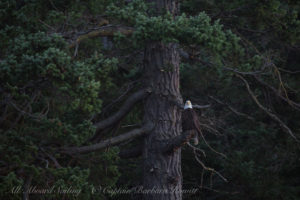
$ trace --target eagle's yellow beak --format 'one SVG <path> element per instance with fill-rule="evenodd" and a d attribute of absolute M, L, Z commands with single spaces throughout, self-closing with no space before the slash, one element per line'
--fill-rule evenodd
<path fill-rule="evenodd" d="M 184 106 L 184 110 L 185 109 L 191 108 L 192 110 L 192 104 L 190 100 L 187 100 Z"/>
<path fill-rule="evenodd" d="M 187 100 L 186 103 L 187 106 L 191 106 L 192 105 L 190 100 Z"/>

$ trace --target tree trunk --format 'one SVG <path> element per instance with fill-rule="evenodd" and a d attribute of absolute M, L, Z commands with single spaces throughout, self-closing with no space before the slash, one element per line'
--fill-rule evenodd
<path fill-rule="evenodd" d="M 145 122 L 152 122 L 155 126 L 152 132 L 144 139 L 143 154 L 143 188 L 144 190 L 143 199 L 148 200 L 182 200 L 182 195 L 180 192 L 182 188 L 181 157 L 181 149 L 168 154 L 161 150 L 170 140 L 181 133 L 181 113 L 179 108 L 169 100 L 175 100 L 182 102 L 181 95 L 179 89 L 179 66 L 180 58 L 175 44 L 164 44 L 160 41 L 147 44 L 144 56 L 144 84 L 148 87 L 152 88 L 152 92 L 145 101 L 144 107 L 145 113 L 144 118 Z M 174 17 L 178 12 L 178 1 L 174 0 L 147 0 L 153 3 L 157 15 L 161 14 L 165 11 L 169 11 Z"/>
<path fill-rule="evenodd" d="M 143 195 L 144 199 L 150 200 L 179 200 L 183 198 L 180 192 L 182 186 L 181 161 L 181 153 L 180 149 L 170 154 L 163 153 L 162 148 L 164 146 L 173 138 L 181 133 L 181 115 L 180 110 L 177 106 L 170 102 L 170 99 L 176 99 L 182 101 L 179 89 L 179 55 L 176 48 L 176 44 L 165 44 L 157 42 L 146 46 L 144 65 L 145 69 L 145 84 L 153 89 L 152 93 L 145 101 L 145 113 L 144 120 L 153 122 L 155 126 L 152 132 L 145 138 L 143 152 L 144 165 L 143 170 L 143 187 L 147 194 Z"/>

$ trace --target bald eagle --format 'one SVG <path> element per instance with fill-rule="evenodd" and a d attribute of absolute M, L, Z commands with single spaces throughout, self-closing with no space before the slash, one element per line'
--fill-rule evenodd
<path fill-rule="evenodd" d="M 193 109 L 191 101 L 187 100 L 184 106 L 184 109 L 182 113 L 182 128 L 183 132 L 189 131 L 193 131 L 193 136 L 192 140 L 195 145 L 199 144 L 198 143 L 198 134 L 201 134 L 200 123 L 197 114 Z"/>

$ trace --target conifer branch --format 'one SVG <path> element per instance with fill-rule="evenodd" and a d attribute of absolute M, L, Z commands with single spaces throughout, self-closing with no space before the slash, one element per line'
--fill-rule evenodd
<path fill-rule="evenodd" d="M 94 124 L 96 128 L 96 134 L 89 140 L 91 141 L 97 138 L 100 132 L 109 127 L 110 127 L 121 120 L 133 107 L 137 102 L 145 98 L 151 91 L 148 87 L 147 89 L 143 89 L 138 91 L 130 96 L 125 102 L 119 110 L 119 111 L 106 119 L 103 120 Z"/>
<path fill-rule="evenodd" d="M 136 137 L 145 134 L 149 133 L 153 128 L 153 124 L 149 122 L 150 123 L 146 123 L 143 127 L 136 129 L 134 129 L 130 131 L 123 134 L 119 135 L 115 137 L 110 138 L 98 143 L 91 145 L 79 147 L 71 147 L 63 148 L 61 152 L 63 153 L 70 154 L 88 153 L 98 151 L 110 146 L 113 146 L 125 141 Z"/>
<path fill-rule="evenodd" d="M 130 27 L 121 26 L 113 25 L 106 25 L 108 26 L 103 26 L 93 30 L 80 35 L 76 38 L 76 41 L 69 45 L 69 48 L 73 48 L 77 46 L 78 44 L 84 40 L 93 38 L 101 36 L 112 36 L 117 33 L 120 33 L 124 35 L 130 35 L 133 33 L 134 29 Z"/>

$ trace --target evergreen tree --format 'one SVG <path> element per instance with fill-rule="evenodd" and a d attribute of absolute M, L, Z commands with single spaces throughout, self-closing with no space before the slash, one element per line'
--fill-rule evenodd
<path fill-rule="evenodd" d="M 109 198 L 166 199 L 299 199 L 299 122 L 299 45 L 300 39 L 299 2 L 274 0 L 270 1 L 208 1 L 204 0 L 168 1 L 123 1 L 95 0 L 81 1 L 75 0 L 61 1 L 57 0 L 41 1 L 3 0 L 0 4 L 0 78 L 1 82 L 0 111 L 1 136 L 0 155 L 0 194 L 2 199 L 105 199 Z M 199 144 L 194 146 L 189 143 L 190 134 L 181 132 L 181 111 L 184 99 L 189 99 L 196 104 L 208 104 L 199 110 L 203 134 Z M 100 188 L 131 188 L 142 184 L 144 189 L 161 189 L 169 192 L 126 195 L 104 191 Z M 34 188 L 55 188 L 55 192 L 34 195 Z M 181 189 L 198 188 L 197 193 L 181 194 Z M 71 187 L 80 192 L 62 194 Z"/>

